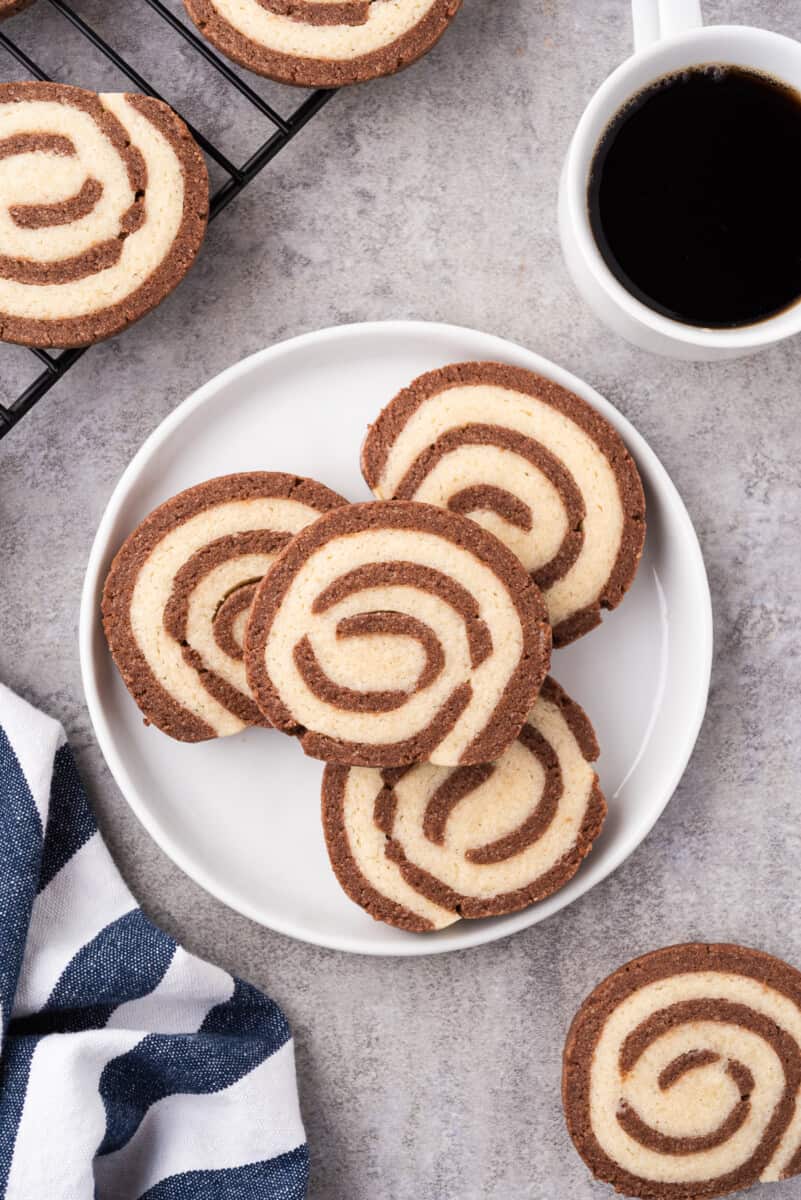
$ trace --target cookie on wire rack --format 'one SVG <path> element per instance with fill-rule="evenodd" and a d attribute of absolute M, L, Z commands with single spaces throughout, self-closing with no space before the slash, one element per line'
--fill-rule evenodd
<path fill-rule="evenodd" d="M 322 784 L 322 817 L 327 847 L 334 872 L 346 893 L 376 919 L 415 933 L 445 928 L 460 918 L 496 916 L 522 909 L 556 892 L 573 877 L 601 830 L 607 808 L 592 763 L 600 753 L 592 726 L 581 708 L 549 677 L 516 740 L 495 764 L 445 768 L 425 764 L 384 770 L 327 765 Z"/>
<path fill-rule="evenodd" d="M 315 481 L 277 472 L 253 472 L 220 477 L 190 488 L 160 505 L 132 532 L 115 557 L 106 580 L 102 602 L 103 623 L 111 652 L 128 688 L 147 721 L 178 740 L 193 742 L 236 733 L 248 725 L 267 723 L 250 695 L 243 659 L 245 627 L 256 585 L 294 534 L 328 510 L 347 503 L 343 498 Z"/>
<path fill-rule="evenodd" d="M 598 625 L 602 608 L 616 608 L 634 578 L 641 556 L 645 533 L 645 500 L 637 468 L 618 434 L 604 417 L 577 395 L 532 372 L 500 363 L 458 363 L 421 376 L 389 402 L 369 429 L 361 456 L 364 479 L 379 498 L 413 500 L 436 504 L 471 517 L 498 536 L 516 554 L 542 590 L 553 628 L 555 646 L 565 645 Z"/>
<path fill-rule="evenodd" d="M 416 61 L 436 44 L 458 11 L 462 0 L 184 0 L 187 12 L 206 38 L 230 58 L 255 72 L 284 83 L 308 87 L 334 88 L 392 74 Z"/>
<path fill-rule="evenodd" d="M 595 1176 L 625 1195 L 650 1200 L 708 1200 L 750 1187 L 759 1181 L 774 1182 L 801 1173 L 801 972 L 768 954 L 734 945 L 693 943 L 656 951 L 628 963 L 595 988 L 578 1012 L 569 1032 L 564 1055 L 563 1098 L 568 1127 L 577 1149 Z"/>
<path fill-rule="evenodd" d="M 0 83 L 0 340 L 42 347 L 80 347 L 114 335 L 151 310 L 180 282 L 194 260 L 205 233 L 208 211 L 208 177 L 203 157 L 183 122 L 168 106 L 147 96 L 128 94 L 99 94 L 53 82 Z"/>
<path fill-rule="evenodd" d="M 308 755 L 348 765 L 393 766 L 428 760 L 449 766 L 494 760 L 514 741 L 546 675 L 550 654 L 550 631 L 540 593 L 516 558 L 495 538 L 464 517 L 429 505 L 402 502 L 355 504 L 326 514 L 292 540 L 258 587 L 246 635 L 246 674 L 256 700 L 272 725 L 298 737 Z"/>

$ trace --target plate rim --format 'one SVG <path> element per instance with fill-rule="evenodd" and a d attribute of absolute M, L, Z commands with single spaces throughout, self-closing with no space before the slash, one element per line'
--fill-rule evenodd
<path fill-rule="evenodd" d="M 713 610 L 708 578 L 698 537 L 684 502 L 661 460 L 628 418 L 590 384 L 554 362 L 510 339 L 453 323 L 408 319 L 345 323 L 303 333 L 269 345 L 228 366 L 186 397 L 152 430 L 126 466 L 108 498 L 91 545 L 81 592 L 79 620 L 79 654 L 82 685 L 96 741 L 123 799 L 156 844 L 184 874 L 227 907 L 266 928 L 298 941 L 336 951 L 376 957 L 419 957 L 449 953 L 499 941 L 559 913 L 612 875 L 649 835 L 672 798 L 694 750 L 707 709 L 713 656 Z M 623 840 L 602 875 L 582 885 L 582 872 L 572 880 L 571 894 L 549 912 L 538 914 L 538 904 L 488 923 L 461 922 L 464 928 L 446 941 L 435 937 L 413 938 L 393 945 L 367 944 L 352 937 L 314 936 L 285 919 L 266 920 L 261 912 L 198 864 L 160 825 L 152 809 L 142 802 L 121 755 L 101 700 L 95 656 L 103 581 L 114 551 L 109 540 L 123 504 L 156 450 L 196 411 L 234 383 L 273 360 L 333 340 L 388 334 L 402 338 L 415 335 L 444 340 L 456 337 L 479 337 L 504 362 L 510 354 L 525 356 L 532 369 L 593 402 L 619 432 L 639 465 L 647 461 L 649 479 L 659 481 L 661 501 L 668 500 L 682 528 L 682 544 L 705 602 L 698 623 L 702 659 L 699 691 L 680 752 L 657 805 L 653 806 L 643 829 Z"/>

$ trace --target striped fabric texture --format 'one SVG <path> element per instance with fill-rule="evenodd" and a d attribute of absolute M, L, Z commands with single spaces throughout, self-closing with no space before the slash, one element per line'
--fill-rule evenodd
<path fill-rule="evenodd" d="M 146 919 L 119 875 L 100 836 L 61 727 L 0 685 L 0 1197 L 12 1200 L 302 1200 L 307 1195 L 308 1155 L 298 1103 L 291 1033 L 281 1009 L 253 987 L 190 955 Z"/>

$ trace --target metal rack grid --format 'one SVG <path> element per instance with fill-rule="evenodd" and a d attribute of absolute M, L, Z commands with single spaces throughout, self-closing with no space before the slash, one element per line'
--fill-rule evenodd
<path fill-rule="evenodd" d="M 210 221 L 218 216 L 226 207 L 296 135 L 335 93 L 330 90 L 317 90 L 303 100 L 288 117 L 283 117 L 242 79 L 204 40 L 171 12 L 161 0 L 142 0 L 145 4 L 194 50 L 199 54 L 270 123 L 271 131 L 264 142 L 241 165 L 237 165 L 216 145 L 183 117 L 195 140 L 207 156 L 221 168 L 227 178 L 212 195 L 210 203 Z M 32 348 L 30 352 L 43 366 L 39 373 L 10 404 L 0 397 L 0 440 L 59 381 L 88 348 L 53 351 Z M 98 51 L 129 80 L 135 90 L 161 100 L 165 100 L 130 63 L 110 46 L 65 0 L 46 0 Z M 18 46 L 6 32 L 0 29 L 0 45 L 35 79 L 47 81 L 51 77 Z"/>

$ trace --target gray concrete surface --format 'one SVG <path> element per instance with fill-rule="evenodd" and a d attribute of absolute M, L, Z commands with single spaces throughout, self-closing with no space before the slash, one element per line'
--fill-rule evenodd
<path fill-rule="evenodd" d="M 680 365 L 647 356 L 606 332 L 575 296 L 562 264 L 555 226 L 556 178 L 569 135 L 588 96 L 630 47 L 627 0 L 465 0 L 462 15 L 429 58 L 395 79 L 342 94 L 211 230 L 199 264 L 179 291 L 138 327 L 91 353 L 0 446 L 0 677 L 65 723 L 115 857 L 147 912 L 189 947 L 265 987 L 285 1006 L 296 1032 L 302 1101 L 313 1158 L 312 1200 L 585 1200 L 610 1194 L 590 1180 L 565 1133 L 559 1101 L 560 1054 L 567 1023 L 584 994 L 609 970 L 637 952 L 687 938 L 740 940 L 801 963 L 798 878 L 801 860 L 799 698 L 800 340 L 728 366 Z M 82 695 L 76 635 L 80 587 L 92 537 L 112 487 L 143 438 L 188 393 L 230 363 L 276 339 L 336 322 L 409 316 L 463 323 L 520 340 L 588 379 L 625 412 L 661 456 L 687 503 L 702 542 L 713 590 L 717 651 L 708 715 L 694 756 L 674 799 L 651 836 L 612 878 L 552 920 L 503 943 L 433 960 L 375 962 L 299 945 L 248 922 L 203 893 L 158 850 L 128 810 L 95 746 Z M 144 4 L 78 0 L 75 7 L 146 64 L 153 81 L 238 153 L 258 139 L 258 125 L 179 46 L 159 38 Z M 39 50 L 55 75 L 89 87 L 115 84 L 98 63 L 83 61 L 57 14 L 44 2 L 13 21 L 20 43 Z M 708 19 L 759 24 L 801 37 L 801 11 L 786 0 L 707 0 Z M 27 364 L 24 353 L 0 346 L 0 387 L 11 392 Z M 263 92 L 285 108 L 295 97 L 267 84 Z M 772 1189 L 775 1200 L 799 1196 L 797 1182 Z"/>

